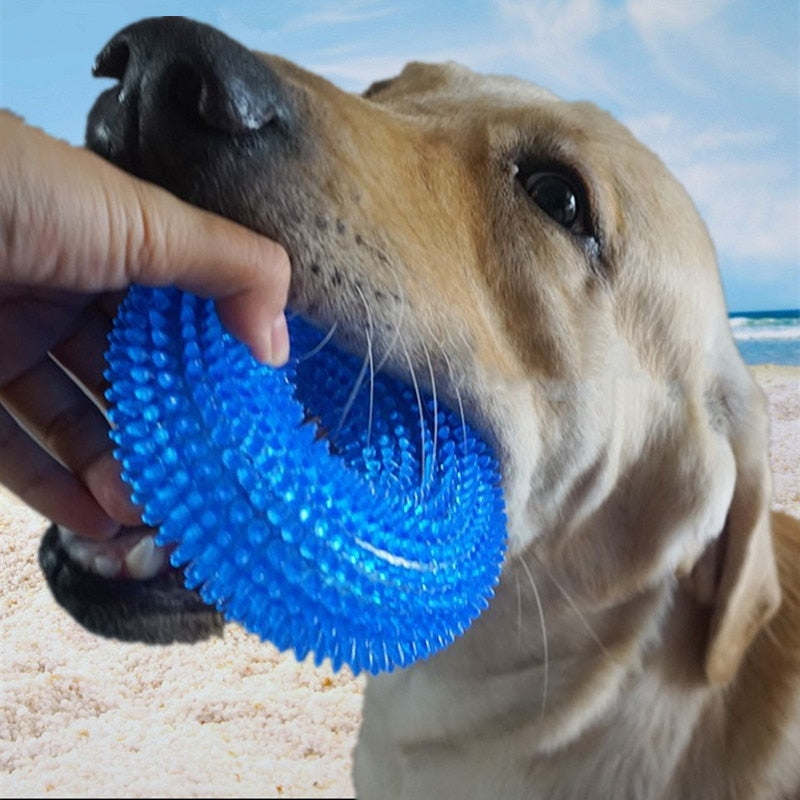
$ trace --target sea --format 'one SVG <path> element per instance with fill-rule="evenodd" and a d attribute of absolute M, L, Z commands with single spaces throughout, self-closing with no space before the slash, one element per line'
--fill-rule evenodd
<path fill-rule="evenodd" d="M 735 340 L 742 356 L 746 363 L 753 365 L 759 364 L 800 365 L 800 308 L 790 310 L 749 312 L 735 312 L 730 314 L 729 318 Z"/>

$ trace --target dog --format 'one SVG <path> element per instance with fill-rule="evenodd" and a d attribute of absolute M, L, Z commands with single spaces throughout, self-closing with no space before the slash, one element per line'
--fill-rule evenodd
<path fill-rule="evenodd" d="M 480 76 L 456 65 L 412 64 L 356 97 L 280 58 L 253 53 L 212 28 L 180 18 L 146 19 L 118 32 L 98 57 L 95 71 L 118 82 L 99 97 L 88 117 L 87 145 L 122 168 L 283 243 L 292 260 L 291 307 L 323 326 L 334 327 L 340 346 L 383 363 L 390 372 L 426 386 L 464 413 L 492 444 L 501 463 L 508 522 L 508 556 L 490 608 L 451 647 L 411 667 L 368 679 L 354 767 L 355 787 L 361 800 L 593 798 L 664 800 L 789 800 L 800 797 L 800 524 L 790 516 L 770 512 L 766 405 L 731 337 L 711 239 L 689 197 L 660 161 L 615 120 L 590 103 L 566 103 L 542 88 L 508 77 Z M 113 627 L 120 608 L 71 610 L 94 631 L 161 641 L 180 637 L 182 604 L 196 612 L 196 597 L 172 584 L 155 614 L 157 634 L 148 634 L 147 582 L 139 583 L 124 633 Z M 41 562 L 67 608 L 85 577 L 62 540 L 51 531 Z M 210 612 L 190 638 L 213 632 L 220 623 Z"/>

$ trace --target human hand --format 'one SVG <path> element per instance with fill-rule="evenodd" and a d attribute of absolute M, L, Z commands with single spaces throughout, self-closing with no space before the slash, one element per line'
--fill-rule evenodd
<path fill-rule="evenodd" d="M 259 360 L 279 365 L 288 359 L 289 340 L 283 311 L 288 293 L 289 261 L 282 247 L 229 221 L 183 203 L 164 190 L 130 176 L 90 152 L 51 138 L 8 113 L 0 111 L 0 324 L 0 481 L 43 515 L 83 535 L 100 539 L 112 537 L 122 525 L 139 524 L 139 510 L 131 504 L 112 455 L 107 422 L 101 410 L 105 386 L 102 374 L 106 337 L 120 292 L 133 282 L 151 286 L 172 285 L 215 299 L 221 319 L 230 332 L 242 340 Z"/>

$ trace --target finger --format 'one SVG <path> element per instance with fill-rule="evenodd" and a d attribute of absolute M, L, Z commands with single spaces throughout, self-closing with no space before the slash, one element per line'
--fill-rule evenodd
<path fill-rule="evenodd" d="M 86 308 L 91 301 L 91 297 L 58 290 L 46 290 L 40 291 L 5 286 L 0 289 L 0 386 L 8 382 L 41 360 L 47 352 L 74 330 Z"/>
<path fill-rule="evenodd" d="M 105 353 L 108 347 L 108 335 L 112 325 L 110 316 L 96 304 L 82 314 L 79 326 L 72 335 L 68 336 L 51 350 L 52 356 L 79 381 L 91 398 L 102 408 L 106 407 L 105 394 L 108 384 L 104 377 L 105 361 Z"/>
<path fill-rule="evenodd" d="M 0 405 L 0 481 L 27 504 L 46 517 L 87 537 L 97 539 L 112 538 L 119 529 L 119 524 L 104 511 L 89 491 L 78 479 L 40 448 L 19 426 L 11 415 Z"/>
<path fill-rule="evenodd" d="M 7 410 L 23 423 L 30 434 L 56 459 L 84 484 L 105 512 L 120 523 L 137 525 L 140 521 L 140 510 L 130 501 L 129 490 L 120 479 L 120 467 L 112 456 L 113 446 L 108 435 L 108 424 L 103 414 L 56 363 L 45 359 L 0 390 L 0 399 Z"/>

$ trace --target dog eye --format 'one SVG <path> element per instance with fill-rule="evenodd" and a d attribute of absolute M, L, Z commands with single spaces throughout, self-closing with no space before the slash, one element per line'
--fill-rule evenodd
<path fill-rule="evenodd" d="M 568 165 L 552 161 L 543 163 L 539 160 L 523 156 L 511 160 L 509 172 L 519 189 L 557 224 L 573 236 L 578 244 L 585 249 L 587 255 L 596 263 L 602 261 L 601 242 L 587 187 L 577 171 Z"/>
<path fill-rule="evenodd" d="M 574 230 L 582 218 L 582 210 L 578 192 L 574 188 L 571 182 L 563 176 L 552 172 L 537 172 L 528 176 L 524 182 L 524 188 L 533 201 L 549 216 L 556 222 L 569 230 Z M 583 231 L 574 231 L 579 233 Z"/>

